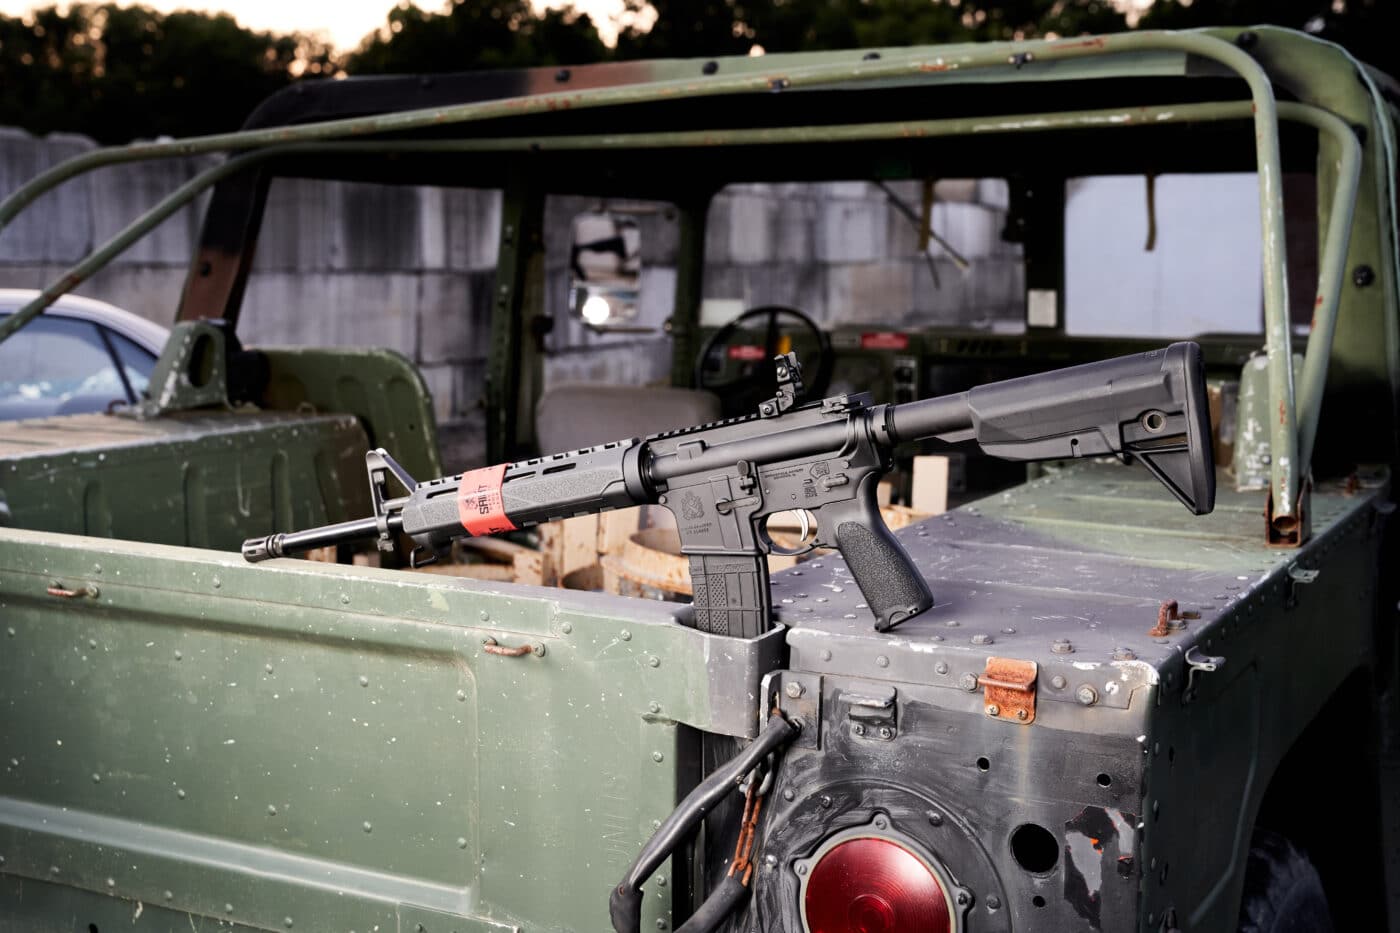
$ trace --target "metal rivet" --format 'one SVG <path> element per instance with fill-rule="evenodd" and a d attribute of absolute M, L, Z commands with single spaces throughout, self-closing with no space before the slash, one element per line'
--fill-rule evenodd
<path fill-rule="evenodd" d="M 278 811 L 275 805 L 269 804 L 267 808 L 268 815 L 276 815 Z"/>
<path fill-rule="evenodd" d="M 660 751 L 654 751 L 652 754 L 653 761 L 659 763 L 664 761 L 664 754 Z"/>
<path fill-rule="evenodd" d="M 177 789 L 176 794 L 178 799 L 186 799 L 187 793 L 182 789 Z"/>
<path fill-rule="evenodd" d="M 339 599 L 342 605 L 347 605 L 350 601 L 348 594 L 341 593 Z"/>
<path fill-rule="evenodd" d="M 93 649 L 97 648 L 98 644 L 97 639 L 89 639 L 88 643 L 90 648 Z"/>
<path fill-rule="evenodd" d="M 480 610 L 479 615 L 480 621 L 485 622 L 490 621 L 490 617 L 489 612 L 485 610 Z"/>
<path fill-rule="evenodd" d="M 292 928 L 294 925 L 294 921 L 292 917 L 289 916 L 284 918 L 283 923 L 286 928 Z"/>
<path fill-rule="evenodd" d="M 620 640 L 625 641 L 630 641 L 632 637 L 630 631 L 626 630 L 622 630 L 619 634 Z"/>
<path fill-rule="evenodd" d="M 182 651 L 176 650 L 173 655 L 175 660 L 180 661 L 183 657 Z"/>
<path fill-rule="evenodd" d="M 107 888 L 113 888 L 116 886 L 116 882 L 114 878 L 109 877 L 105 881 Z"/>
<path fill-rule="evenodd" d="M 800 875 L 806 875 L 808 871 L 808 866 L 805 864 L 798 864 L 796 867 L 796 872 Z"/>
<path fill-rule="evenodd" d="M 887 818 L 883 816 L 878 816 L 874 819 L 873 824 L 876 829 L 883 830 L 887 829 L 889 824 Z"/>
<path fill-rule="evenodd" d="M 832 652 L 828 649 L 823 649 L 819 652 L 819 656 L 822 661 L 830 661 L 832 657 Z"/>
<path fill-rule="evenodd" d="M 946 675 L 949 670 L 949 665 L 945 662 L 940 661 L 935 666 L 935 672 L 941 675 Z"/>
<path fill-rule="evenodd" d="M 702 66 L 702 73 L 706 75 L 713 75 L 718 71 L 719 65 L 717 61 L 711 60 L 705 62 Z"/>
<path fill-rule="evenodd" d="M 661 709 L 660 703 L 656 701 L 651 701 L 648 706 L 649 713 L 655 714 L 659 713 Z"/>
<path fill-rule="evenodd" d="M 1001 905 L 1000 899 L 995 895 L 990 895 L 987 899 L 986 904 L 987 908 L 992 911 L 998 910 Z"/>
<path fill-rule="evenodd" d="M 214 576 L 212 580 L 212 584 L 215 589 L 220 588 L 222 584 L 221 580 L 218 576 Z"/>
<path fill-rule="evenodd" d="M 1358 287 L 1368 287 L 1374 282 L 1375 278 L 1374 272 L 1370 266 L 1366 265 L 1359 265 L 1353 271 L 1353 283 Z"/>
<path fill-rule="evenodd" d="M 1056 674 L 1052 677 L 1050 682 L 1052 687 L 1057 690 L 1061 690 L 1065 688 L 1067 682 L 1064 676 Z"/>
<path fill-rule="evenodd" d="M 456 841 L 458 849 L 466 849 L 468 844 L 468 840 L 464 837 L 458 837 Z"/>
<path fill-rule="evenodd" d="M 784 790 L 782 795 L 785 801 L 789 801 L 790 802 L 795 799 L 795 792 L 790 788 Z"/>
<path fill-rule="evenodd" d="M 372 833 L 373 826 L 369 821 L 362 822 L 362 828 L 365 833 Z"/>
<path fill-rule="evenodd" d="M 560 627 L 561 632 L 566 635 L 571 633 L 573 630 L 573 625 L 569 622 L 563 622 Z"/>
<path fill-rule="evenodd" d="M 647 662 L 650 667 L 656 668 L 661 665 L 661 659 L 656 656 L 649 657 Z"/>
<path fill-rule="evenodd" d="M 234 912 L 234 906 L 230 903 L 226 903 L 224 906 L 225 912 L 231 914 Z"/>
<path fill-rule="evenodd" d="M 930 825 L 937 827 L 942 825 L 944 821 L 943 815 L 939 812 L 934 810 L 929 810 L 926 815 Z"/>
<path fill-rule="evenodd" d="M 94 772 L 91 777 L 93 783 L 101 783 L 101 774 Z"/>
<path fill-rule="evenodd" d="M 876 657 L 876 664 L 878 667 L 885 668 L 889 666 L 889 660 L 887 656 L 881 655 Z"/>
<path fill-rule="evenodd" d="M 833 802 L 831 797 L 828 795 L 822 795 L 819 799 L 819 804 L 823 809 L 827 809 L 831 808 Z"/>
<path fill-rule="evenodd" d="M 665 876 L 659 876 L 656 880 L 658 887 L 665 887 L 667 884 L 667 880 Z"/>
<path fill-rule="evenodd" d="M 459 689 L 456 693 L 456 697 L 459 702 L 465 702 L 467 698 L 467 692 Z"/>
<path fill-rule="evenodd" d="M 794 681 L 788 683 L 785 688 L 785 692 L 788 697 L 795 700 L 803 696 L 805 689 L 801 683 Z"/>
<path fill-rule="evenodd" d="M 360 686 L 365 687 L 369 686 L 369 679 L 366 675 L 362 675 L 358 678 Z"/>

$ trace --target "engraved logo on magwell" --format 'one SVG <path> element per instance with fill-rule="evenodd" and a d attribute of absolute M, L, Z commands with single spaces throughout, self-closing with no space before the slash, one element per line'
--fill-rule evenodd
<path fill-rule="evenodd" d="M 687 520 L 695 520 L 704 517 L 704 506 L 702 500 L 692 492 L 688 492 L 683 495 L 681 502 L 682 517 Z"/>

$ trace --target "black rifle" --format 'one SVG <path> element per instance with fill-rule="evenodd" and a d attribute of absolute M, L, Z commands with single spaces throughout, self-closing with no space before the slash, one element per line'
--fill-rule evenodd
<path fill-rule="evenodd" d="M 676 517 L 682 552 L 690 558 L 695 627 L 710 632 L 752 638 L 771 627 L 771 606 L 766 553 L 781 552 L 765 529 L 769 516 L 804 509 L 818 518 L 814 537 L 807 546 L 839 549 L 882 631 L 927 610 L 935 603 L 925 581 L 881 519 L 876 492 L 898 444 L 917 440 L 975 441 L 991 456 L 1025 461 L 1113 455 L 1142 463 L 1192 512 L 1203 515 L 1214 507 L 1214 469 L 1200 348 L 1194 343 L 1175 343 L 1168 348 L 986 385 L 963 393 L 897 405 L 873 405 L 868 394 L 844 395 L 797 406 L 801 372 L 794 353 L 776 358 L 777 392 L 756 414 L 416 483 L 383 449 L 367 453 L 374 515 L 370 518 L 246 541 L 241 552 L 251 562 L 363 538 L 376 538 L 381 550 L 393 550 L 399 532 L 416 541 L 410 563 L 435 559 L 454 538 L 497 533 L 562 518 L 648 503 L 666 506 Z M 390 475 L 407 493 L 394 499 L 386 495 Z"/>

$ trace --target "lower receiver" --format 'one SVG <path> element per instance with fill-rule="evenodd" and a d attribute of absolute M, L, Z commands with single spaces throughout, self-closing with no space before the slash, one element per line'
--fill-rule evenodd
<path fill-rule="evenodd" d="M 1025 461 L 1110 456 L 1141 463 L 1196 515 L 1213 509 L 1215 479 L 1201 354 L 1198 345 L 1183 341 L 1167 348 L 981 386 L 966 392 L 898 405 L 877 405 L 863 392 L 797 405 L 803 384 L 795 354 L 777 357 L 777 392 L 752 415 L 416 482 L 382 449 L 367 453 L 373 516 L 306 531 L 250 539 L 242 546 L 245 558 L 257 561 L 358 539 L 375 538 L 381 550 L 393 550 L 401 533 L 414 540 L 410 564 L 433 561 L 458 537 L 494 534 L 571 516 L 644 504 L 662 504 L 674 514 L 693 583 L 694 626 L 706 631 L 744 637 L 758 636 L 772 626 L 766 554 L 837 548 L 875 616 L 875 627 L 883 631 L 928 609 L 934 602 L 926 582 L 880 517 L 876 490 L 898 444 L 929 439 L 976 442 L 990 456 Z M 816 530 L 800 551 L 784 551 L 768 536 L 768 517 L 795 509 L 816 516 Z M 391 478 L 403 494 L 389 496 Z"/>

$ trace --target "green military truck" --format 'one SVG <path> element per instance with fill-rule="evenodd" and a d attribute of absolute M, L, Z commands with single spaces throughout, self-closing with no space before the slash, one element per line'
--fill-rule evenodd
<path fill-rule="evenodd" d="M 1332 45 L 1290 31 L 1262 28 L 301 84 L 268 100 L 239 133 L 94 151 L 47 171 L 0 203 L 0 224 L 77 173 L 132 160 L 227 152 L 0 325 L 6 336 L 178 208 L 213 188 L 174 329 L 143 402 L 124 410 L 10 423 L 0 429 L 0 930 L 600 931 L 610 929 L 903 933 L 912 931 L 1396 929 L 1400 922 L 1395 708 L 1397 579 L 1393 523 L 1400 375 L 1395 129 L 1400 86 Z M 889 594 L 830 550 L 763 581 L 773 612 L 737 634 L 681 603 L 427 575 L 384 561 L 243 560 L 244 539 L 367 519 L 391 549 L 384 478 L 443 475 L 431 397 L 411 363 L 387 350 L 244 347 L 235 335 L 270 183 L 283 176 L 503 191 L 483 427 L 488 463 L 537 463 L 573 427 L 587 446 L 712 419 L 750 426 L 770 402 L 847 405 L 856 392 L 900 403 L 1113 357 L 1194 339 L 1210 394 L 1210 438 L 1193 437 L 1193 465 L 1216 459 L 1214 512 L 1190 515 L 1140 466 L 1088 455 L 1028 471 L 961 447 L 960 507 L 897 532 L 934 605 L 878 632 L 873 611 Z M 860 182 L 924 191 L 906 206 L 927 256 L 936 180 L 997 179 L 1006 190 L 1004 237 L 1017 242 L 1016 321 L 979 329 L 908 318 L 892 329 L 763 307 L 731 326 L 706 312 L 708 210 L 728 185 Z M 1116 306 L 1117 335 L 1075 331 L 1068 196 L 1082 177 L 1200 178 L 1244 172 L 1257 192 L 1242 265 L 1203 283 L 1207 294 L 1250 283 L 1245 326 L 1133 335 L 1140 307 Z M 675 225 L 675 296 L 664 323 L 673 389 L 640 388 L 546 412 L 543 375 L 551 327 L 609 328 L 635 311 L 637 215 L 606 211 L 574 229 L 565 319 L 547 297 L 545 200 L 564 195 L 661 205 Z M 940 447 L 905 443 L 870 469 L 904 478 L 908 457 Z M 805 397 L 775 357 L 792 350 L 805 362 Z"/>

